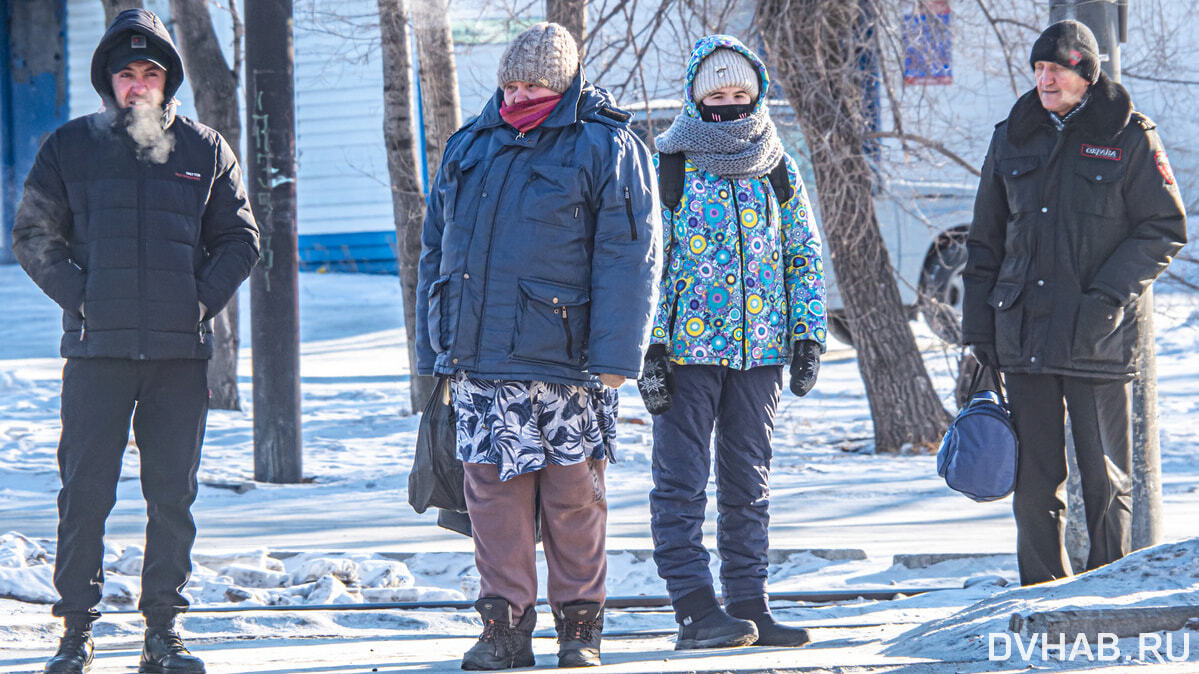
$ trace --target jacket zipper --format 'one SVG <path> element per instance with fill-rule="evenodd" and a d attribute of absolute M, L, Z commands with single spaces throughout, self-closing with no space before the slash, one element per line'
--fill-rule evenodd
<path fill-rule="evenodd" d="M 670 314 L 668 338 L 673 341 L 673 337 L 675 332 L 675 326 L 677 319 L 677 313 L 679 302 L 681 297 L 678 291 L 676 291 Z"/>
<path fill-rule="evenodd" d="M 565 334 L 567 359 L 569 361 L 573 361 L 573 334 L 570 328 L 568 320 L 568 312 L 566 307 L 554 308 L 554 313 L 560 315 Z"/>
<path fill-rule="evenodd" d="M 638 235 L 631 203 L 631 194 L 629 186 L 625 186 L 624 191 L 625 209 L 629 222 L 631 241 L 638 241 Z"/>
<path fill-rule="evenodd" d="M 145 189 L 145 164 L 137 159 L 138 173 L 137 198 L 138 202 L 137 221 L 138 243 L 138 283 L 139 311 L 138 349 L 139 359 L 145 359 L 146 355 L 146 308 L 145 304 L 146 290 L 146 259 L 145 250 L 147 243 L 144 231 Z"/>
<path fill-rule="evenodd" d="M 734 180 L 729 180 L 734 210 L 735 225 L 737 229 L 739 242 L 739 257 L 742 304 L 742 338 L 741 342 L 742 352 L 742 367 L 749 363 L 749 354 L 748 343 L 749 339 L 748 326 L 748 303 L 745 288 L 745 259 L 744 238 L 741 223 L 739 206 L 736 195 L 736 185 Z"/>

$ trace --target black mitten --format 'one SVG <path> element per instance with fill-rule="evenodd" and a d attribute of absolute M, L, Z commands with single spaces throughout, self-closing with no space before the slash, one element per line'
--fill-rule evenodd
<path fill-rule="evenodd" d="M 670 408 L 675 387 L 673 365 L 669 360 L 665 344 L 650 344 L 645 356 L 642 375 L 638 380 L 637 385 L 647 410 L 654 415 L 662 414 Z"/>
<path fill-rule="evenodd" d="M 821 350 L 818 342 L 810 340 L 803 340 L 794 344 L 790 372 L 790 389 L 796 395 L 802 397 L 809 393 L 816 383 L 820 367 L 820 356 Z"/>

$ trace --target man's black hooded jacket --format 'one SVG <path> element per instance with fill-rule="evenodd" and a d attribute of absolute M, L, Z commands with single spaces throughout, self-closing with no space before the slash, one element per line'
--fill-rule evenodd
<path fill-rule="evenodd" d="M 258 259 L 258 234 L 234 152 L 215 130 L 174 113 L 173 96 L 183 81 L 183 65 L 163 22 L 145 9 L 121 12 L 92 55 L 92 83 L 104 102 L 103 111 L 75 119 L 54 131 L 44 142 L 28 177 L 13 229 L 13 250 L 20 264 L 40 287 L 63 308 L 62 356 L 137 359 L 202 359 L 212 356 L 211 318 L 222 309 Z M 169 56 L 162 123 L 174 144 L 164 164 L 138 158 L 138 147 L 121 125 L 126 113 L 115 103 L 107 64 L 109 51 L 133 32 L 143 33 Z M 207 315 L 200 316 L 199 302 L 207 306 Z"/>

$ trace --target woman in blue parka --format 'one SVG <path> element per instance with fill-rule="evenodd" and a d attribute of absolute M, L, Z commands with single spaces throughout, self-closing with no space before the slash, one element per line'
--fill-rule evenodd
<path fill-rule="evenodd" d="M 463 669 L 498 669 L 531 666 L 537 588 L 534 521 L 538 500 L 548 576 L 547 593 L 559 635 L 560 666 L 598 665 L 606 569 L 604 467 L 612 452 L 618 396 L 615 387 L 639 374 L 650 330 L 660 258 L 660 223 L 654 199 L 654 170 L 648 150 L 627 128 L 628 114 L 616 108 L 609 94 L 585 82 L 573 37 L 557 23 L 539 23 L 520 34 L 504 53 L 498 68 L 499 89 L 481 112 L 450 139 L 428 201 L 417 294 L 416 331 L 419 374 L 450 376 L 459 458 L 464 462 L 466 495 L 481 586 L 477 607 L 484 621 L 484 633 L 462 660 Z"/>
<path fill-rule="evenodd" d="M 663 187 L 664 270 L 652 338 L 640 386 L 648 411 L 655 413 L 651 521 L 658 571 L 666 583 L 680 627 L 676 649 L 746 645 L 800 646 L 809 641 L 806 631 L 777 623 L 769 611 L 766 592 L 771 435 L 785 368 L 790 363 L 790 391 L 802 397 L 814 386 L 824 345 L 826 321 L 820 239 L 795 162 L 784 152 L 767 108 L 768 72 L 760 59 L 733 36 L 713 35 L 698 41 L 686 71 L 684 109 L 657 141 L 659 179 Z M 702 533 L 714 427 L 718 511 L 717 540 L 726 613 L 717 602 Z"/>

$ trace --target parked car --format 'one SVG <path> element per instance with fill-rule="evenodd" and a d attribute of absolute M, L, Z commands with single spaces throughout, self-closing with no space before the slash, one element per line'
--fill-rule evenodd
<path fill-rule="evenodd" d="M 965 239 L 972 216 L 975 186 L 898 180 L 884 183 L 875 193 L 874 206 L 878 223 L 895 275 L 901 300 L 913 320 L 920 316 L 936 336 L 950 344 L 959 344 L 963 288 L 961 275 L 966 263 Z M 825 261 L 830 333 L 839 340 L 852 345 L 853 341 L 846 318 L 842 299 L 836 285 L 835 274 L 826 245 Z"/>

